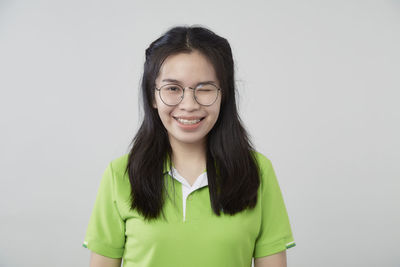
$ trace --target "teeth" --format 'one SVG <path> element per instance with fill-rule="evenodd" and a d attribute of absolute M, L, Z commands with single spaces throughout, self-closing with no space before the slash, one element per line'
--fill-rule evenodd
<path fill-rule="evenodd" d="M 183 124 L 195 124 L 199 122 L 200 120 L 201 119 L 195 120 L 187 120 L 179 118 L 176 119 Z"/>

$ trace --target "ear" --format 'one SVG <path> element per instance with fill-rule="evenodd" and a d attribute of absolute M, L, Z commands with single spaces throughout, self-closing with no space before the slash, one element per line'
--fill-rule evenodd
<path fill-rule="evenodd" d="M 155 99 L 153 99 L 152 105 L 154 109 L 157 109 L 157 104 Z"/>

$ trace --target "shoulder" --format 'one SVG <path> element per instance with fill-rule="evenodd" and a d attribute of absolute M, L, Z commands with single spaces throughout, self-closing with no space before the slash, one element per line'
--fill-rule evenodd
<path fill-rule="evenodd" d="M 253 150 L 252 152 L 257 164 L 259 168 L 262 173 L 268 172 L 272 167 L 272 163 L 270 159 L 267 156 L 260 152 Z"/>
<path fill-rule="evenodd" d="M 113 172 L 113 173 L 117 173 L 120 174 L 124 173 L 128 162 L 129 154 L 130 153 L 127 153 L 111 160 L 110 164 L 109 164 Z"/>
<path fill-rule="evenodd" d="M 118 204 L 119 204 L 120 212 L 124 213 L 125 209 L 124 203 L 129 199 L 130 193 L 130 185 L 129 176 L 126 170 L 127 165 L 129 157 L 129 153 L 122 155 L 111 160 L 107 168 L 110 170 L 111 186 Z"/>
<path fill-rule="evenodd" d="M 128 174 L 126 171 L 126 169 L 129 157 L 129 153 L 122 155 L 115 158 L 111 159 L 107 167 L 106 171 L 108 179 L 111 179 L 113 185 L 118 191 L 120 187 L 124 187 L 129 180 Z"/>

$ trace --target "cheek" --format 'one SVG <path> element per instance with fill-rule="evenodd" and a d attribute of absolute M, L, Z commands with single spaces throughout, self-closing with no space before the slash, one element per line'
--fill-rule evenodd
<path fill-rule="evenodd" d="M 214 125 L 218 119 L 219 115 L 219 112 L 216 112 L 214 119 Z"/>
<path fill-rule="evenodd" d="M 161 105 L 159 105 L 157 110 L 160 118 L 164 124 L 166 123 L 170 123 L 172 117 L 171 116 L 172 109 Z"/>
<path fill-rule="evenodd" d="M 210 126 L 209 126 L 211 130 L 214 127 L 218 119 L 219 115 L 219 109 L 213 109 L 209 114 L 211 115 Z"/>

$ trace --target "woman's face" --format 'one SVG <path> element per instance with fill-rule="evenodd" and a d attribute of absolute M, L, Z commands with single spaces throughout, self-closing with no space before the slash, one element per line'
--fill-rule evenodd
<path fill-rule="evenodd" d="M 203 106 L 196 102 L 193 95 L 194 91 L 186 87 L 195 88 L 199 82 L 213 81 L 216 86 L 220 88 L 214 68 L 207 58 L 197 51 L 189 53 L 181 53 L 167 57 L 160 69 L 159 75 L 156 80 L 156 87 L 159 88 L 166 84 L 170 84 L 172 79 L 177 81 L 175 82 L 185 88 L 184 97 L 178 105 L 174 106 L 169 106 L 163 103 L 159 95 L 159 91 L 155 90 L 155 102 L 152 106 L 157 109 L 161 120 L 168 133 L 171 145 L 178 143 L 183 144 L 205 144 L 206 137 L 209 132 L 217 121 L 220 109 L 221 101 L 221 92 L 218 93 L 218 97 L 214 103 L 210 106 Z M 201 119 L 201 121 L 193 124 L 197 119 Z"/>

